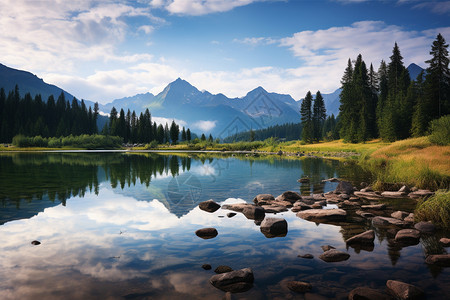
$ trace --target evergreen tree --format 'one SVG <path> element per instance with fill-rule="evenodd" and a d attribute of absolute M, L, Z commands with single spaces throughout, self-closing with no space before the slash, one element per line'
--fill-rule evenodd
<path fill-rule="evenodd" d="M 189 128 L 188 128 L 186 132 L 186 139 L 189 143 L 191 140 L 191 132 Z"/>
<path fill-rule="evenodd" d="M 213 142 L 213 138 L 211 134 L 210 134 L 208 138 L 208 142 L 212 143 Z"/>
<path fill-rule="evenodd" d="M 388 83 L 387 76 L 387 66 L 384 60 L 382 60 L 378 71 L 379 89 L 378 100 L 376 108 L 376 115 L 378 131 L 378 136 L 382 135 L 380 130 L 383 130 L 383 114 L 384 110 L 383 110 L 387 100 L 388 88 L 387 81 Z"/>
<path fill-rule="evenodd" d="M 170 143 L 170 133 L 169 128 L 167 122 L 164 127 L 164 143 Z"/>
<path fill-rule="evenodd" d="M 450 82 L 449 59 L 448 45 L 442 35 L 439 33 L 436 39 L 432 44 L 430 54 L 432 58 L 425 62 L 430 65 L 427 69 L 426 82 L 427 95 L 430 108 L 430 119 L 434 119 L 450 113 Z"/>
<path fill-rule="evenodd" d="M 201 141 L 206 141 L 206 137 L 204 133 L 202 133 L 201 137 Z"/>
<path fill-rule="evenodd" d="M 318 141 L 322 139 L 322 128 L 324 124 L 326 117 L 326 113 L 325 104 L 322 96 L 320 92 L 321 91 L 317 91 L 316 96 L 314 100 L 313 111 L 312 119 L 313 127 L 313 137 L 315 141 Z"/>
<path fill-rule="evenodd" d="M 163 128 L 162 124 L 159 124 L 157 128 L 157 135 L 156 139 L 159 144 L 163 144 L 164 142 L 165 133 L 164 132 L 164 126 Z"/>
<path fill-rule="evenodd" d="M 414 112 L 412 117 L 411 136 L 417 137 L 425 135 L 427 131 L 429 116 L 428 108 L 426 104 L 426 100 L 424 94 L 424 81 L 423 83 L 424 72 L 422 71 L 418 76 L 416 81 L 412 83 L 414 90 L 415 104 L 414 108 Z"/>
<path fill-rule="evenodd" d="M 179 137 L 179 127 L 173 120 L 170 127 L 170 137 L 172 144 L 176 145 Z"/>
<path fill-rule="evenodd" d="M 186 133 L 185 127 L 183 125 L 181 136 L 181 141 L 186 141 L 187 138 Z"/>
<path fill-rule="evenodd" d="M 302 102 L 300 111 L 301 117 L 301 123 L 303 128 L 302 133 L 302 139 L 304 142 L 311 143 L 313 139 L 313 132 L 312 113 L 311 109 L 312 103 L 312 96 L 310 91 L 308 91 L 305 97 Z"/>

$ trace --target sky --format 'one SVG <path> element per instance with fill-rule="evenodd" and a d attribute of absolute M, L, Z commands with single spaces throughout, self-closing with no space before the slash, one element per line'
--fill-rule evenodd
<path fill-rule="evenodd" d="M 361 53 L 366 64 L 378 69 L 381 60 L 389 61 L 394 43 L 398 43 L 406 67 L 412 62 L 426 68 L 432 41 L 441 33 L 448 43 L 450 39 L 450 1 L 396 0 L 150 0 L 125 1 L 56 0 L 0 0 L 0 63 L 10 67 L 28 71 L 82 99 L 106 103 L 116 99 L 146 92 L 159 93 L 165 86 L 179 77 L 186 80 L 199 89 L 232 97 L 242 97 L 259 85 L 271 92 L 290 94 L 296 101 L 304 97 L 308 91 L 330 93 L 337 89 L 349 58 L 354 59 Z"/>

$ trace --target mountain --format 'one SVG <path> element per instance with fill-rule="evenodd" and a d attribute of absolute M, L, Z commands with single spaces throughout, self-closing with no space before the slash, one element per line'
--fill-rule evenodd
<path fill-rule="evenodd" d="M 33 98 L 38 94 L 42 95 L 42 99 L 45 103 L 51 94 L 55 97 L 55 101 L 62 92 L 64 93 L 66 101 L 73 101 L 74 96 L 62 89 L 54 85 L 46 83 L 42 79 L 31 73 L 26 71 L 14 69 L 1 64 L 0 65 L 0 88 L 4 88 L 6 95 L 11 91 L 14 91 L 16 84 L 19 86 L 19 94 L 22 96 L 29 92 Z M 100 131 L 108 120 L 108 118 L 100 115 L 97 121 L 97 125 Z M 84 100 L 87 107 L 91 106 L 93 108 L 95 103 L 90 101 Z"/>
<path fill-rule="evenodd" d="M 268 127 L 274 125 L 300 121 L 299 105 L 291 96 L 267 92 L 263 87 L 257 87 L 242 98 L 229 98 L 222 94 L 212 94 L 207 91 L 200 91 L 185 80 L 179 78 L 166 86 L 163 91 L 156 95 L 149 93 L 136 95 L 132 97 L 117 99 L 108 104 L 100 106 L 105 113 L 109 112 L 113 108 L 134 111 L 138 114 L 148 108 L 154 117 L 180 120 L 182 125 L 186 125 L 194 132 L 209 134 L 210 133 L 215 137 L 223 138 L 237 132 Z"/>
<path fill-rule="evenodd" d="M 421 73 L 419 72 L 425 71 L 424 69 L 417 65 L 413 63 L 411 63 L 407 68 L 407 69 L 409 72 L 411 80 L 416 80 L 417 76 Z"/>

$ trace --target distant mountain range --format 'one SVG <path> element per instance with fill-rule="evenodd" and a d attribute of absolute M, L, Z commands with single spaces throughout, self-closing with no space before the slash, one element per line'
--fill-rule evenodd
<path fill-rule="evenodd" d="M 301 122 L 299 112 L 301 101 L 294 100 L 290 95 L 267 92 L 264 88 L 258 87 L 247 93 L 243 98 L 229 98 L 222 94 L 212 94 L 207 91 L 200 91 L 185 80 L 178 78 L 157 95 L 146 93 L 114 100 L 108 104 L 100 105 L 100 110 L 108 114 L 113 106 L 118 110 L 122 109 L 134 111 L 138 114 L 148 108 L 154 120 L 160 123 L 175 119 L 180 125 L 188 127 L 194 132 L 199 133 L 211 134 L 215 137 L 224 138 L 242 131 L 254 130 L 280 124 Z M 44 102 L 52 94 L 57 98 L 62 91 L 70 102 L 74 96 L 55 85 L 48 84 L 34 74 L 24 71 L 13 69 L 0 64 L 0 87 L 4 88 L 7 93 L 18 84 L 21 94 L 30 93 L 34 95 L 41 94 Z M 337 116 L 339 112 L 339 95 L 342 90 L 338 89 L 330 94 L 322 94 L 328 114 Z M 411 78 L 415 79 L 423 69 L 415 64 L 411 64 L 408 68 Z M 98 125 L 100 129 L 107 120 L 106 117 L 101 117 Z M 94 102 L 85 99 L 86 106 L 93 106 Z"/>

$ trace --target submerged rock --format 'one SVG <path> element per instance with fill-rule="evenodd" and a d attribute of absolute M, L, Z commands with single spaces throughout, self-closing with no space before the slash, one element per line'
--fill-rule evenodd
<path fill-rule="evenodd" d="M 236 214 L 237 213 L 235 213 L 229 212 L 231 213 L 227 213 L 227 217 L 230 218 L 234 217 Z"/>
<path fill-rule="evenodd" d="M 409 299 L 422 299 L 426 296 L 423 290 L 413 285 L 408 284 L 400 281 L 390 280 L 388 280 L 386 284 L 389 293 L 390 293 L 395 297 L 398 299 L 404 300 Z"/>
<path fill-rule="evenodd" d="M 373 244 L 375 237 L 374 231 L 373 230 L 369 230 L 367 231 L 362 233 L 354 236 L 350 238 L 346 241 L 346 244 L 350 245 L 359 244 Z"/>
<path fill-rule="evenodd" d="M 391 227 L 389 226 L 404 227 L 408 225 L 408 223 L 407 222 L 396 219 L 394 218 L 377 216 L 373 218 L 372 221 L 373 226 L 378 227 Z"/>
<path fill-rule="evenodd" d="M 246 268 L 244 269 L 238 270 L 220 274 L 214 275 L 210 278 L 210 283 L 215 287 L 225 292 L 238 293 L 247 291 L 252 288 L 253 284 L 254 278 L 253 272 L 251 268 Z"/>
<path fill-rule="evenodd" d="M 33 245 L 39 245 L 42 243 L 36 240 L 35 240 L 30 243 Z"/>
<path fill-rule="evenodd" d="M 298 255 L 297 257 L 308 259 L 312 259 L 315 257 L 311 254 L 304 254 L 302 255 Z"/>
<path fill-rule="evenodd" d="M 349 293 L 348 298 L 350 300 L 388 300 L 393 298 L 377 290 L 366 287 L 359 287 L 354 289 Z"/>
<path fill-rule="evenodd" d="M 264 208 L 257 206 L 247 206 L 249 207 L 245 207 L 242 212 L 246 217 L 246 218 L 254 220 L 260 220 L 264 219 L 265 215 L 265 211 Z"/>
<path fill-rule="evenodd" d="M 324 252 L 328 251 L 332 249 L 336 249 L 336 248 L 330 245 L 322 245 L 321 247 Z"/>
<path fill-rule="evenodd" d="M 346 181 L 340 181 L 334 192 L 337 194 L 347 194 L 349 195 L 354 193 L 354 189 L 351 183 Z"/>
<path fill-rule="evenodd" d="M 217 230 L 214 228 L 204 228 L 196 231 L 195 234 L 199 237 L 205 239 L 210 239 L 216 237 L 218 234 Z"/>
<path fill-rule="evenodd" d="M 202 267 L 204 270 L 211 270 L 212 268 L 210 264 L 203 264 Z"/>
<path fill-rule="evenodd" d="M 395 241 L 398 242 L 405 244 L 412 245 L 418 244 L 420 239 L 420 231 L 419 231 L 415 229 L 403 229 L 399 231 L 398 231 L 395 237 Z"/>
<path fill-rule="evenodd" d="M 220 207 L 220 205 L 216 203 L 216 202 L 211 199 L 203 202 L 201 202 L 199 203 L 199 207 L 200 209 L 211 213 L 217 211 Z"/>
<path fill-rule="evenodd" d="M 241 212 L 247 207 L 251 207 L 255 205 L 253 205 L 248 203 L 237 203 L 233 204 L 228 204 L 222 205 L 222 209 L 233 210 L 231 211 Z"/>
<path fill-rule="evenodd" d="M 220 274 L 233 271 L 234 270 L 230 267 L 225 265 L 221 265 L 217 267 L 216 268 L 214 271 L 215 273 Z"/>
<path fill-rule="evenodd" d="M 346 219 L 346 215 L 347 215 L 346 211 L 342 209 L 312 209 L 308 210 L 297 212 L 297 216 L 306 220 L 321 223 L 319 222 L 324 222 L 343 221 Z"/>
<path fill-rule="evenodd" d="M 340 251 L 335 249 L 331 249 L 331 250 L 326 251 L 318 257 L 321 259 L 326 262 L 338 262 L 347 260 L 350 256 L 348 253 Z"/>
<path fill-rule="evenodd" d="M 290 290 L 295 292 L 302 293 L 309 291 L 312 289 L 312 285 L 310 283 L 298 281 L 289 281 L 288 283 L 287 281 L 287 286 Z"/>
<path fill-rule="evenodd" d="M 288 225 L 286 220 L 282 218 L 270 218 L 270 217 L 264 219 L 261 224 L 260 227 L 261 232 L 267 237 L 271 238 L 272 237 L 279 237 L 286 236 L 286 235 L 288 231 Z"/>

